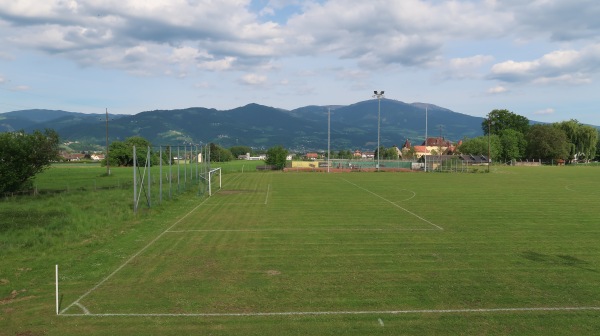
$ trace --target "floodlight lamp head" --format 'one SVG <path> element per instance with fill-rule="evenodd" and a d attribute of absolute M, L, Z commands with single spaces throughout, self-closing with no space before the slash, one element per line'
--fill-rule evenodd
<path fill-rule="evenodd" d="M 376 96 L 378 94 L 376 90 L 375 89 L 374 93 Z"/>
<path fill-rule="evenodd" d="M 384 91 L 381 91 L 381 95 L 385 94 L 384 93 Z"/>

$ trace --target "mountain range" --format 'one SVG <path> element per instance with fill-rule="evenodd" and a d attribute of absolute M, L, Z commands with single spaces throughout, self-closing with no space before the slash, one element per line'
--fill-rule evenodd
<path fill-rule="evenodd" d="M 388 147 L 395 145 L 402 146 L 407 138 L 413 144 L 420 144 L 425 137 L 426 111 L 429 137 L 441 137 L 453 141 L 469 137 L 475 137 L 483 134 L 481 124 L 484 119 L 455 112 L 432 104 L 418 103 L 409 104 L 396 100 L 382 99 L 364 101 L 344 106 L 307 106 L 291 110 L 287 110 L 256 104 L 251 104 L 229 110 L 220 110 L 198 107 L 184 109 L 147 111 L 132 115 L 122 115 L 108 114 L 108 141 L 121 140 L 138 135 L 150 140 L 153 145 L 172 145 L 216 143 L 226 148 L 237 145 L 263 149 L 276 145 L 282 145 L 290 150 L 299 151 L 325 150 L 327 146 L 328 130 L 328 113 L 330 117 L 331 150 L 350 149 L 374 150 L 377 144 L 378 116 L 380 121 L 380 145 Z M 99 148 L 106 142 L 106 114 L 89 114 L 51 110 L 22 110 L 0 114 L 0 132 L 51 128 L 59 133 L 63 142 L 76 142 Z"/>

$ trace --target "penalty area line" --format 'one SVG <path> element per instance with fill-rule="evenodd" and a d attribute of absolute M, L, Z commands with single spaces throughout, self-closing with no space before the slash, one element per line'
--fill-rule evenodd
<path fill-rule="evenodd" d="M 388 315 L 411 314 L 446 314 L 469 313 L 482 313 L 527 312 L 551 312 L 555 311 L 559 312 L 574 311 L 599 311 L 600 307 L 522 307 L 520 308 L 488 308 L 466 309 L 433 309 L 411 310 L 395 310 L 373 311 L 325 311 L 291 312 L 267 312 L 245 313 L 105 313 L 83 314 L 60 314 L 60 316 L 83 317 L 81 316 L 92 317 L 249 317 L 272 316 L 333 315 L 364 315 L 375 314 Z"/>
<path fill-rule="evenodd" d="M 399 205 L 367 189 L 349 181 L 346 179 L 342 178 L 342 180 L 346 181 L 346 182 L 375 196 L 383 200 L 404 211 L 412 215 L 433 226 L 439 229 L 440 230 L 444 230 L 443 228 L 422 217 Z"/>
<path fill-rule="evenodd" d="M 346 231 L 350 232 L 355 231 L 366 231 L 387 232 L 410 231 L 440 231 L 437 229 L 432 228 L 430 229 L 395 229 L 397 228 L 390 229 L 368 228 L 354 228 L 336 229 L 332 228 L 328 229 L 315 229 L 308 228 L 304 229 L 200 229 L 178 230 L 170 230 L 166 232 L 171 233 L 178 233 L 201 232 L 328 232 L 335 231 L 337 232 L 342 231 L 342 232 Z"/>
<path fill-rule="evenodd" d="M 173 224 L 148 243 L 148 244 L 134 254 L 116 269 L 90 289 L 69 305 L 59 313 L 62 314 L 75 305 L 82 307 L 81 306 L 80 301 L 94 291 L 111 278 L 122 269 L 127 265 L 134 259 L 146 250 L 151 246 L 158 240 L 199 208 L 210 198 L 205 198 L 201 203 L 197 205 Z M 84 315 L 92 316 L 92 314 L 86 314 Z"/>

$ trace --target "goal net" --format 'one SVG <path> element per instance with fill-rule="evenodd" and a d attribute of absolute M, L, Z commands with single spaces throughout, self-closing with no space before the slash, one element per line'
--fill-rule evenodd
<path fill-rule="evenodd" d="M 220 167 L 218 168 L 210 169 L 205 173 L 200 182 L 199 189 L 199 194 L 211 196 L 214 193 L 221 189 L 222 186 L 221 169 Z"/>

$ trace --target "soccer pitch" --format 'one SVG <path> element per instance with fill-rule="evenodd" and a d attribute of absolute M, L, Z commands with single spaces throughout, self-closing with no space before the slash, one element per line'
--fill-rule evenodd
<path fill-rule="evenodd" d="M 60 315 L 65 317 L 196 317 L 227 319 L 276 317 L 281 324 L 284 317 L 365 315 L 382 329 L 401 315 L 449 315 L 465 321 L 481 314 L 497 318 L 532 315 L 550 321 L 556 317 L 584 319 L 600 315 L 599 264 L 600 185 L 597 169 L 553 167 L 499 169 L 491 174 L 338 173 L 251 173 L 224 175 L 222 189 L 209 198 L 201 199 L 192 211 L 167 224 L 163 232 L 84 292 L 69 291 L 69 283 L 63 283 L 63 302 Z M 599 323 L 584 324 L 575 330 L 584 331 Z"/>

